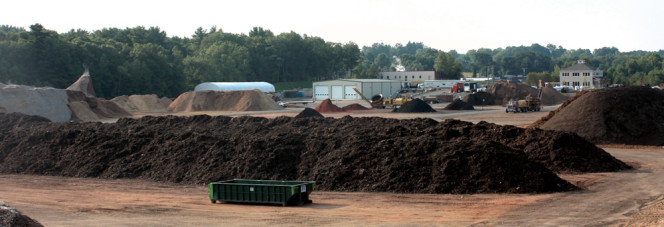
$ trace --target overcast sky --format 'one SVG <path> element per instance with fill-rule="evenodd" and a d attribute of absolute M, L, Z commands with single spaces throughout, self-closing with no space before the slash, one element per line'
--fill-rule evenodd
<path fill-rule="evenodd" d="M 40 22 L 45 28 L 62 33 L 77 28 L 92 31 L 108 27 L 125 28 L 139 26 L 158 26 L 170 36 L 190 37 L 198 27 L 208 28 L 216 26 L 226 32 L 247 34 L 254 26 L 270 30 L 276 34 L 293 31 L 302 35 L 317 36 L 327 41 L 343 43 L 351 41 L 361 46 L 382 43 L 393 45 L 397 43 L 421 42 L 430 47 L 446 51 L 454 49 L 461 53 L 471 49 L 540 44 L 544 46 L 552 44 L 569 49 L 594 49 L 602 47 L 615 47 L 622 51 L 642 50 L 653 51 L 664 49 L 664 1 L 658 0 L 479 0 L 434 1 L 412 0 L 395 1 L 391 0 L 252 0 L 215 1 L 183 0 L 178 1 L 116 0 L 111 1 L 69 0 L 46 1 L 24 0 L 11 0 L 1 3 L 0 24 L 23 27 L 29 30 L 30 25 Z"/>

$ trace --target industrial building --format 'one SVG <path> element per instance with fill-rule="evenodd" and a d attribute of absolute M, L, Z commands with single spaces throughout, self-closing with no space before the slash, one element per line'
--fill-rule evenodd
<path fill-rule="evenodd" d="M 330 99 L 334 100 L 353 99 L 362 99 L 353 89 L 354 88 L 358 89 L 364 96 L 370 99 L 373 95 L 382 94 L 385 96 L 391 96 L 398 93 L 401 89 L 401 82 L 393 80 L 371 79 L 341 79 L 335 80 L 313 82 L 314 95 L 314 99 L 319 100 Z"/>

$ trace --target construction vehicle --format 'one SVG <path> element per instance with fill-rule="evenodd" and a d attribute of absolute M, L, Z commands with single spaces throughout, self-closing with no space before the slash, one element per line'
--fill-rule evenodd
<path fill-rule="evenodd" d="M 374 95 L 371 99 L 372 100 L 367 99 L 357 88 L 353 88 L 354 91 L 362 97 L 362 99 L 366 101 L 370 104 L 372 108 L 378 108 L 383 109 L 387 107 L 390 107 L 395 108 L 402 105 L 407 102 L 412 101 L 412 98 L 409 97 L 403 94 L 393 98 L 389 97 L 386 98 L 381 94 Z"/>
<path fill-rule="evenodd" d="M 538 90 L 538 97 L 533 97 L 529 95 L 523 100 L 516 100 L 518 101 L 510 100 L 508 103 L 506 107 L 506 113 L 511 112 L 515 113 L 522 112 L 535 111 L 539 111 L 542 109 L 541 106 L 542 87 L 540 84 L 540 88 Z"/>

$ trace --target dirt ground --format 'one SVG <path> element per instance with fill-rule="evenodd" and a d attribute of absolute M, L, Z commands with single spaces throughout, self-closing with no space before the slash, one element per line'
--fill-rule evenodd
<path fill-rule="evenodd" d="M 611 173 L 597 173 L 560 176 L 586 190 L 573 192 L 546 194 L 476 194 L 470 195 L 438 194 L 355 193 L 314 191 L 311 195 L 314 204 L 297 207 L 286 207 L 267 205 L 223 204 L 211 204 L 208 198 L 208 189 L 206 185 L 184 185 L 125 179 L 115 180 L 22 175 L 0 175 L 0 199 L 46 226 L 210 226 L 215 225 L 245 226 L 270 225 L 287 226 L 300 225 L 319 226 L 402 226 L 406 225 L 425 226 L 496 226 L 585 225 L 664 226 L 664 168 L 664 148 L 616 145 L 602 147 L 617 158 L 633 166 L 636 170 Z M 519 114 L 507 113 L 499 106 L 478 107 L 473 111 L 441 111 L 429 114 L 395 114 L 385 110 L 376 110 L 348 113 L 322 114 L 327 117 L 339 117 L 350 115 L 355 117 L 372 116 L 403 118 L 430 117 L 437 120 L 452 118 L 474 122 L 485 121 L 499 124 L 526 125 L 547 114 L 556 107 L 546 107 L 544 112 Z M 282 111 L 255 112 L 250 115 L 267 117 L 297 115 L 301 109 L 289 109 Z M 247 113 L 214 113 L 209 115 L 244 115 Z M 435 109 L 445 107 L 433 105 Z"/>

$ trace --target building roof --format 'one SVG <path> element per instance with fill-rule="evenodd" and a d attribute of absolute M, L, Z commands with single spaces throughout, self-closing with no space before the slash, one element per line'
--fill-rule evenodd
<path fill-rule="evenodd" d="M 400 83 L 400 81 L 391 80 L 383 79 L 338 79 L 336 80 L 317 81 L 313 82 L 316 83 L 324 82 L 337 81 L 341 81 L 358 82 L 389 82 Z"/>
<path fill-rule="evenodd" d="M 598 68 L 582 63 L 580 64 L 576 64 L 566 68 L 565 68 L 560 71 L 594 71 Z"/>

